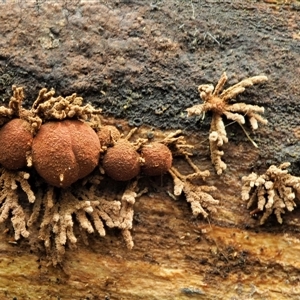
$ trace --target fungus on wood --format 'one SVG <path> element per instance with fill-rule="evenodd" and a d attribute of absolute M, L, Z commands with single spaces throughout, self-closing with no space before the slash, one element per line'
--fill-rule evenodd
<path fill-rule="evenodd" d="M 165 145 L 161 143 L 157 142 L 155 142 L 145 145 L 141 148 L 141 157 L 142 157 L 144 161 L 143 163 L 142 170 L 145 175 L 153 176 L 157 176 L 161 175 L 165 173 L 171 168 L 173 159 L 172 154 L 168 147 Z"/>
<path fill-rule="evenodd" d="M 132 179 L 137 176 L 140 172 L 140 157 L 138 153 L 137 153 L 135 149 L 129 141 L 125 139 L 120 139 L 114 146 L 108 149 L 104 156 L 103 161 L 103 167 L 107 175 L 113 179 L 117 181 L 127 181 Z"/>
<path fill-rule="evenodd" d="M 96 133 L 93 129 L 81 121 L 73 120 L 65 120 L 60 122 L 54 121 L 43 124 L 33 140 L 32 151 L 33 166 L 44 180 L 51 185 L 64 188 L 69 186 L 73 183 L 91 173 L 98 164 L 100 149 L 100 143 Z"/>
<path fill-rule="evenodd" d="M 289 161 L 277 166 L 271 165 L 264 174 L 260 175 L 253 172 L 247 176 L 242 177 L 243 184 L 241 194 L 243 200 L 248 202 L 246 207 L 250 209 L 253 205 L 257 207 L 249 213 L 252 215 L 261 214 L 260 222 L 261 225 L 265 223 L 267 219 L 271 214 L 275 214 L 277 221 L 281 224 L 283 221 L 282 216 L 286 211 L 290 212 L 293 211 L 300 199 L 300 178 L 289 174 L 287 169 L 290 165 Z"/>
<path fill-rule="evenodd" d="M 262 117 L 259 113 L 264 113 L 264 107 L 242 103 L 235 103 L 231 104 L 230 100 L 235 98 L 239 94 L 245 91 L 245 88 L 255 84 L 262 83 L 269 79 L 265 76 L 261 75 L 247 78 L 232 86 L 223 91 L 222 90 L 227 80 L 226 72 L 224 72 L 215 87 L 210 84 L 203 84 L 198 87 L 200 97 L 203 101 L 203 104 L 198 104 L 186 109 L 188 116 L 197 115 L 204 117 L 206 112 L 211 111 L 212 113 L 212 118 L 209 137 L 210 150 L 211 154 L 211 160 L 218 175 L 220 175 L 228 167 L 221 159 L 224 154 L 225 153 L 219 149 L 222 145 L 228 142 L 227 134 L 223 120 L 223 114 L 228 119 L 238 123 L 242 126 L 245 122 L 245 116 L 247 116 L 253 130 L 258 129 L 258 123 L 267 124 L 267 120 Z"/>
<path fill-rule="evenodd" d="M 110 146 L 113 146 L 115 142 L 117 142 L 121 137 L 121 135 L 118 129 L 115 127 L 111 125 L 105 125 L 104 127 L 103 125 L 97 133 L 102 148 Z"/>
<path fill-rule="evenodd" d="M 17 118 L 15 118 L 3 125 L 0 130 L 0 164 L 7 169 L 11 170 L 15 170 L 23 168 L 32 163 L 28 159 L 31 148 L 33 137 L 31 132 L 30 125 L 27 121 Z"/>
<path fill-rule="evenodd" d="M 98 129 L 101 125 L 98 116 L 101 110 L 97 110 L 89 105 L 82 106 L 82 99 L 74 94 L 65 98 L 61 97 L 54 97 L 54 91 L 41 90 L 37 99 L 29 110 L 23 109 L 22 104 L 24 97 L 23 88 L 12 87 L 14 93 L 7 107 L 0 107 L 2 130 L 4 152 L 8 155 L 18 154 L 21 162 L 17 165 L 6 165 L 0 169 L 0 184 L 1 188 L 0 211 L 0 223 L 10 220 L 13 226 L 16 241 L 22 236 L 29 239 L 29 244 L 35 245 L 37 235 L 42 242 L 49 259 L 53 265 L 62 262 L 66 247 L 76 243 L 77 239 L 72 228 L 77 225 L 87 233 L 97 232 L 101 236 L 105 235 L 105 226 L 121 229 L 126 245 L 130 248 L 133 244 L 129 230 L 132 226 L 133 210 L 133 202 L 126 199 L 106 200 L 102 193 L 98 193 L 98 187 L 101 182 L 101 176 L 96 172 L 90 174 L 98 164 L 100 152 L 100 142 L 96 132 L 93 128 Z M 37 173 L 31 168 L 26 168 L 26 159 L 33 162 L 33 166 Z M 25 197 L 21 191 L 25 192 L 29 202 L 34 205 L 29 207 L 24 201 Z M 75 186 L 71 184 L 81 178 L 85 178 Z M 7 169 L 25 168 L 27 172 Z M 33 177 L 34 189 L 28 179 Z M 77 223 L 73 221 L 73 216 L 77 218 Z M 28 155 L 27 150 L 33 154 Z"/>

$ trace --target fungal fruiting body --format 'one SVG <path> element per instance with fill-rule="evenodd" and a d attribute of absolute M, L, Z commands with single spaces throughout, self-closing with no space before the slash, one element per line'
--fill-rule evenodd
<path fill-rule="evenodd" d="M 161 143 L 157 142 L 154 142 L 149 144 L 142 146 L 141 151 L 141 156 L 144 160 L 142 168 L 143 173 L 146 175 L 152 176 L 156 176 L 161 175 L 168 171 L 171 168 L 172 164 L 173 157 L 171 152 L 167 146 Z"/>
<path fill-rule="evenodd" d="M 260 220 L 260 224 L 264 224 L 267 219 L 271 214 L 275 214 L 278 222 L 282 224 L 282 215 L 287 211 L 293 211 L 296 206 L 296 200 L 300 198 L 300 178 L 289 174 L 287 169 L 291 164 L 287 162 L 279 166 L 271 165 L 265 173 L 261 175 L 254 173 L 251 174 L 242 178 L 243 183 L 242 192 L 242 199 L 248 202 L 247 207 L 249 208 L 253 206 L 257 207 L 249 214 L 254 215 L 262 212 L 262 216 Z"/>
<path fill-rule="evenodd" d="M 3 125 L 0 130 L 0 164 L 7 169 L 11 170 L 15 170 L 23 168 L 27 165 L 27 159 L 31 150 L 33 136 L 31 132 L 30 124 L 26 121 L 18 118 L 15 118 Z"/>
<path fill-rule="evenodd" d="M 186 198 L 186 199 L 191 205 L 192 212 L 195 217 L 201 214 L 205 218 L 209 215 L 207 211 L 212 212 L 216 212 L 216 206 L 220 202 L 210 195 L 217 189 L 213 186 L 195 184 L 191 181 L 200 179 L 204 180 L 210 175 L 209 171 L 202 171 L 196 166 L 192 162 L 186 154 L 185 158 L 188 164 L 194 169 L 194 173 L 186 175 L 181 174 L 175 167 L 170 168 L 169 172 L 173 179 L 174 185 L 174 196 L 180 196 L 183 192 Z"/>
<path fill-rule="evenodd" d="M 48 122 L 42 125 L 39 130 L 33 141 L 32 148 L 32 152 L 33 166 L 41 177 L 48 183 L 54 186 L 64 188 L 69 186 L 73 183 L 91 173 L 98 164 L 100 149 L 100 143 L 95 131 L 83 122 L 76 120 L 66 120 L 62 121 L 56 121 Z"/>
<path fill-rule="evenodd" d="M 225 125 L 222 118 L 223 114 L 228 119 L 243 125 L 245 121 L 244 115 L 248 117 L 251 126 L 253 130 L 258 129 L 258 123 L 267 124 L 267 121 L 258 113 L 264 113 L 264 108 L 259 106 L 242 103 L 236 103 L 230 104 L 229 101 L 239 94 L 244 92 L 245 88 L 268 80 L 267 76 L 256 76 L 245 79 L 221 92 L 227 80 L 226 72 L 224 72 L 216 86 L 208 84 L 201 85 L 197 88 L 204 103 L 196 105 L 187 109 L 188 116 L 196 115 L 200 115 L 204 116 L 206 112 L 211 111 L 212 113 L 212 117 L 209 138 L 211 157 L 212 162 L 215 167 L 217 174 L 220 175 L 227 167 L 221 158 L 225 152 L 219 150 L 223 144 L 228 142 L 227 133 L 225 129 Z"/>
<path fill-rule="evenodd" d="M 11 171 L 4 168 L 0 168 L 0 187 L 1 191 L 0 204 L 0 223 L 2 223 L 6 220 L 10 218 L 14 230 L 14 234 L 15 240 L 19 240 L 22 235 L 25 238 L 29 237 L 30 233 L 27 229 L 26 219 L 26 214 L 19 200 L 20 189 L 27 197 L 23 197 L 24 201 L 26 198 L 30 203 L 34 203 L 36 198 L 27 180 L 29 179 L 30 174 L 23 171 Z"/>
<path fill-rule="evenodd" d="M 109 148 L 105 154 L 102 161 L 105 172 L 108 176 L 117 181 L 126 181 L 130 180 L 135 177 L 140 173 L 140 157 L 139 155 L 129 141 L 124 139 L 120 139 L 114 146 Z"/>
<path fill-rule="evenodd" d="M 134 186 L 129 185 L 122 197 L 115 195 L 103 186 L 99 187 L 103 178 L 95 169 L 99 162 L 99 157 L 101 150 L 100 141 L 96 132 L 101 126 L 98 114 L 102 111 L 89 105 L 82 106 L 82 98 L 75 95 L 54 97 L 54 91 L 41 90 L 37 98 L 29 111 L 21 107 L 24 97 L 23 88 L 13 87 L 13 95 L 9 103 L 8 108 L 4 106 L 0 107 L 0 120 L 4 149 L 3 153 L 9 158 L 2 158 L 3 165 L 0 169 L 0 185 L 1 189 L 0 204 L 0 224 L 9 219 L 13 226 L 16 241 L 22 236 L 31 240 L 35 241 L 37 236 L 43 243 L 48 257 L 54 265 L 62 261 L 66 247 L 76 243 L 77 239 L 72 227 L 79 226 L 82 237 L 87 233 L 97 232 L 101 236 L 105 236 L 105 226 L 112 228 L 118 228 L 121 232 L 128 248 L 133 246 L 130 230 L 132 226 L 133 216 L 133 205 L 136 198 L 141 194 L 136 194 Z M 19 160 L 23 163 L 4 166 L 6 160 Z M 8 168 L 26 168 L 26 171 L 8 170 Z M 17 155 L 17 159 L 10 159 L 11 154 Z M 29 180 L 31 176 L 34 189 L 32 189 Z M 24 192 L 27 196 L 28 202 L 33 204 L 28 206 Z M 72 184 L 81 178 L 79 184 Z M 7 153 L 8 148 L 14 153 Z M 38 172 L 31 172 L 34 168 Z M 113 142 L 118 138 L 114 137 Z"/>
<path fill-rule="evenodd" d="M 186 144 L 184 136 L 179 136 L 181 130 L 170 134 L 160 142 L 151 142 L 138 136 L 133 143 L 128 140 L 137 132 L 137 128 L 132 129 L 124 139 L 118 129 L 111 125 L 102 126 L 98 115 L 102 111 L 89 105 L 82 106 L 83 99 L 75 94 L 65 97 L 54 97 L 54 91 L 41 90 L 31 109 L 27 110 L 22 107 L 24 97 L 23 88 L 13 87 L 13 94 L 8 107 L 0 107 L 0 162 L 1 166 L 0 171 L 0 223 L 10 219 L 13 226 L 16 240 L 22 236 L 28 238 L 38 236 L 54 265 L 62 261 L 66 246 L 74 244 L 78 241 L 73 227 L 77 225 L 81 230 L 81 235 L 96 232 L 101 236 L 105 236 L 105 226 L 119 229 L 128 248 L 134 247 L 130 231 L 132 229 L 135 199 L 146 192 L 147 188 L 139 191 L 138 182 L 141 174 L 148 176 L 157 176 L 169 172 L 174 180 L 174 196 L 184 193 L 191 206 L 194 215 L 201 214 L 206 217 L 207 211 L 213 211 L 212 205 L 219 203 L 208 194 L 215 189 L 205 186 L 197 187 L 191 180 L 208 176 L 208 171 L 201 172 L 190 160 L 188 150 L 193 146 Z M 172 166 L 174 154 L 182 156 L 195 171 L 189 175 L 182 175 Z M 129 181 L 121 196 L 112 192 L 113 185 L 101 184 L 105 175 L 117 181 Z M 27 201 L 33 205 L 24 204 L 24 192 L 27 196 Z M 34 189 L 30 186 L 34 181 Z M 110 181 L 106 178 L 105 183 Z"/>
<path fill-rule="evenodd" d="M 102 148 L 104 147 L 113 146 L 113 144 L 119 140 L 121 136 L 119 130 L 115 127 L 111 125 L 105 125 L 104 127 L 103 125 L 97 133 Z"/>

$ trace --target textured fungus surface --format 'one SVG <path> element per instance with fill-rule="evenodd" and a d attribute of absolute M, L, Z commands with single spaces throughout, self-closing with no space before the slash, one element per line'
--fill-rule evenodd
<path fill-rule="evenodd" d="M 248 201 L 247 207 L 250 208 L 254 205 L 258 206 L 250 213 L 252 215 L 263 214 L 260 220 L 260 224 L 264 224 L 269 216 L 273 214 L 275 215 L 279 223 L 283 222 L 282 216 L 286 211 L 289 212 L 293 211 L 299 202 L 300 198 L 300 177 L 293 176 L 286 170 L 290 165 L 290 163 L 282 163 L 279 167 L 271 165 L 264 174 L 260 175 L 252 173 L 242 178 L 243 184 L 241 196 L 244 201 Z"/>
<path fill-rule="evenodd" d="M 47 183 L 57 187 L 67 187 L 81 178 L 85 177 L 94 170 L 98 163 L 100 151 L 100 143 L 96 133 L 87 125 L 80 121 L 72 120 L 65 120 L 63 121 L 57 121 L 49 122 L 41 126 L 40 130 L 33 140 L 32 151 L 33 164 L 40 176 L 44 178 Z"/>
<path fill-rule="evenodd" d="M 172 154 L 168 147 L 161 143 L 160 143 L 155 142 L 148 145 L 144 145 L 141 150 L 141 156 L 144 160 L 142 170 L 144 174 L 151 176 L 156 176 L 161 175 L 168 171 L 171 168 L 172 164 Z"/>
<path fill-rule="evenodd" d="M 107 175 L 115 180 L 120 181 L 126 181 L 130 180 L 135 177 L 140 173 L 140 157 L 132 145 L 126 140 L 119 140 L 114 146 L 108 149 L 104 156 L 103 161 L 103 167 Z"/>
<path fill-rule="evenodd" d="M 1 127 L 0 132 L 0 164 L 8 169 L 14 170 L 22 168 L 27 165 L 27 158 L 31 149 L 32 142 L 33 138 L 31 131 L 30 125 L 27 121 L 19 119 L 13 119 Z"/>
<path fill-rule="evenodd" d="M 120 139 L 120 133 L 118 129 L 114 126 L 110 125 L 105 125 L 104 127 L 103 125 L 97 133 L 98 137 L 100 141 L 101 147 L 104 147 L 111 146 Z"/>

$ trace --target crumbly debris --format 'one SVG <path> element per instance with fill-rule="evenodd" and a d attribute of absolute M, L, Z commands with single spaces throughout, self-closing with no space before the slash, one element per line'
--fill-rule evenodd
<path fill-rule="evenodd" d="M 205 112 L 212 111 L 212 119 L 209 138 L 211 157 L 212 162 L 215 167 L 217 174 L 220 175 L 225 170 L 227 166 L 222 160 L 224 152 L 219 149 L 223 144 L 228 142 L 227 134 L 223 120 L 223 115 L 229 119 L 239 123 L 241 125 L 245 123 L 245 116 L 247 116 L 253 130 L 258 129 L 258 123 L 267 124 L 267 120 L 259 114 L 264 113 L 264 108 L 259 106 L 242 103 L 238 103 L 230 104 L 229 101 L 244 91 L 246 87 L 252 86 L 254 84 L 261 83 L 269 79 L 265 76 L 256 76 L 245 79 L 238 83 L 221 92 L 227 80 L 226 72 L 224 72 L 216 86 L 208 84 L 201 85 L 197 88 L 204 103 L 196 105 L 187 109 L 188 116 L 197 115 L 202 115 L 204 119 Z"/>
<path fill-rule="evenodd" d="M 19 240 L 21 236 L 26 238 L 29 236 L 29 232 L 26 226 L 26 217 L 27 217 L 23 208 L 19 203 L 20 191 L 21 190 L 25 193 L 29 202 L 32 203 L 35 201 L 35 196 L 33 193 L 27 180 L 29 179 L 29 174 L 25 172 L 9 171 L 3 168 L 0 168 L 0 187 L 1 191 L 0 202 L 0 224 L 9 219 L 10 219 L 12 223 L 14 230 L 14 234 L 15 240 Z"/>
<path fill-rule="evenodd" d="M 260 224 L 264 224 L 267 219 L 272 213 L 276 215 L 277 220 L 280 224 L 283 222 L 282 215 L 287 211 L 293 211 L 296 206 L 296 199 L 300 200 L 300 178 L 289 174 L 287 169 L 290 165 L 290 163 L 286 162 L 277 167 L 274 165 L 270 166 L 266 172 L 262 175 L 259 175 L 255 173 L 251 173 L 251 174 L 242 178 L 243 183 L 242 192 L 242 199 L 248 202 L 247 207 L 257 206 L 250 214 L 253 215 L 262 212 L 263 214 L 260 220 Z"/>

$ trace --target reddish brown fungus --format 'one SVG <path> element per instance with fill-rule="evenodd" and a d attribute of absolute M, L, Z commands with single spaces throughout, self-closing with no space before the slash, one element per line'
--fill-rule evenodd
<path fill-rule="evenodd" d="M 121 137 L 119 130 L 115 127 L 111 125 L 107 125 L 102 127 L 101 128 L 97 133 L 98 136 L 100 141 L 101 147 L 105 146 L 103 147 L 111 146 L 120 139 L 120 135 Z"/>
<path fill-rule="evenodd" d="M 62 121 L 55 121 L 46 123 L 42 125 L 37 135 L 33 140 L 32 151 L 33 164 L 38 173 L 48 183 L 57 187 L 67 187 L 79 179 L 84 177 L 91 173 L 98 163 L 100 150 L 100 143 L 97 134 L 86 124 L 80 121 L 74 120 L 66 120 Z"/>
<path fill-rule="evenodd" d="M 25 167 L 27 163 L 26 158 L 27 154 L 30 152 L 32 143 L 33 137 L 30 130 L 30 125 L 27 121 L 17 118 L 10 121 L 0 128 L 0 162 L 5 168 L 13 170 L 19 169 Z"/>
<path fill-rule="evenodd" d="M 120 181 L 126 181 L 131 179 L 135 177 L 139 174 L 140 170 L 140 159 L 139 155 L 135 150 L 131 144 L 126 140 L 121 139 L 112 147 L 108 149 L 103 159 L 103 167 L 107 175 L 115 180 Z"/>
<path fill-rule="evenodd" d="M 150 144 L 146 145 L 143 146 L 141 152 L 141 156 L 144 160 L 143 168 L 142 169 L 144 174 L 151 176 L 157 176 L 162 174 L 166 172 L 171 168 L 172 164 L 172 154 L 168 147 L 161 143 L 155 142 Z"/>

